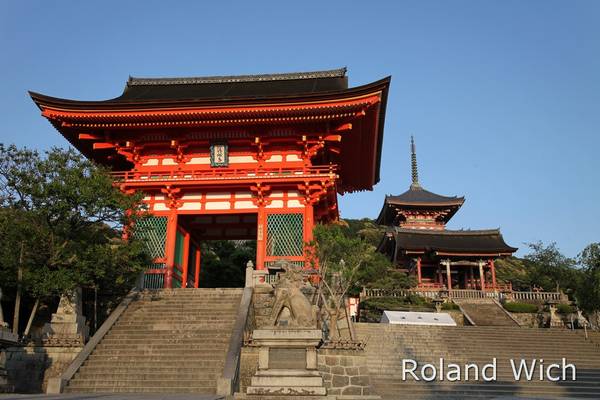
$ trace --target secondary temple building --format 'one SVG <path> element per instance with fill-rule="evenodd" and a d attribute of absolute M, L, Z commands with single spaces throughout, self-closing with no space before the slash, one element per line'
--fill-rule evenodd
<path fill-rule="evenodd" d="M 416 276 L 419 289 L 429 290 L 456 289 L 490 290 L 509 289 L 501 286 L 496 279 L 494 259 L 512 255 L 517 249 L 506 244 L 499 229 L 481 230 L 447 230 L 446 224 L 465 202 L 464 197 L 449 197 L 436 194 L 426 190 L 419 184 L 416 154 L 414 141 L 411 137 L 412 182 L 407 192 L 394 196 L 386 196 L 377 223 L 388 227 L 379 247 L 380 251 L 387 255 L 398 267 Z"/>
<path fill-rule="evenodd" d="M 202 257 L 200 243 L 206 240 L 257 240 L 256 269 L 264 269 L 284 258 L 304 267 L 306 261 L 305 244 L 311 240 L 314 223 L 338 219 L 337 194 L 371 189 L 378 182 L 389 77 L 363 86 L 349 87 L 345 69 L 285 74 L 181 78 L 129 78 L 120 97 L 103 101 L 81 101 L 56 98 L 36 93 L 29 93 L 43 114 L 65 138 L 88 158 L 113 170 L 115 182 L 125 193 L 144 192 L 144 200 L 152 216 L 136 229 L 147 237 L 154 260 L 145 275 L 145 288 L 198 287 Z"/>

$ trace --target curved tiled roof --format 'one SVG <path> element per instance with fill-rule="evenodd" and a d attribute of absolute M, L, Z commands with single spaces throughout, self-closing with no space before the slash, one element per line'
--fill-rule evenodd
<path fill-rule="evenodd" d="M 396 243 L 396 247 L 397 251 L 405 251 L 451 253 L 475 255 L 490 255 L 511 254 L 517 251 L 517 248 L 509 246 L 504 240 L 499 229 L 481 230 L 424 230 L 400 228 L 396 227 L 390 232 L 393 236 Z"/>
<path fill-rule="evenodd" d="M 386 203 L 402 205 L 462 205 L 464 202 L 464 197 L 451 196 L 444 196 L 433 193 L 415 185 L 411 185 L 410 189 L 400 195 L 394 196 L 386 196 Z"/>

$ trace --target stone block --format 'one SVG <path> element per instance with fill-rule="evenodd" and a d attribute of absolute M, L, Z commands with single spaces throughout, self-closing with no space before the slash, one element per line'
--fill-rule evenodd
<path fill-rule="evenodd" d="M 326 365 L 331 366 L 339 365 L 339 361 L 338 357 L 332 356 L 326 356 L 325 359 Z"/>
<path fill-rule="evenodd" d="M 331 367 L 331 373 L 337 375 L 346 375 L 345 369 L 343 367 L 339 366 L 335 366 Z"/>
<path fill-rule="evenodd" d="M 333 375 L 332 380 L 332 387 L 337 388 L 339 388 L 344 387 L 349 385 L 349 377 L 341 375 Z"/>
<path fill-rule="evenodd" d="M 355 377 L 351 377 L 350 380 L 351 385 L 364 386 L 368 386 L 370 383 L 370 378 L 367 376 L 353 376 Z"/>
<path fill-rule="evenodd" d="M 350 386 L 343 389 L 342 390 L 341 394 L 344 395 L 362 395 L 362 388 L 358 386 Z"/>
<path fill-rule="evenodd" d="M 359 368 L 360 367 L 348 367 L 345 369 L 346 375 L 353 376 L 360 375 Z"/>
<path fill-rule="evenodd" d="M 353 366 L 354 364 L 354 362 L 353 357 L 349 356 L 342 356 L 344 357 L 340 357 L 340 365 L 345 366 Z"/>

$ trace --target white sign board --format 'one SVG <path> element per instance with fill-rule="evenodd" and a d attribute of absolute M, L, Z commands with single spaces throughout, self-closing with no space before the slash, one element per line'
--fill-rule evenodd
<path fill-rule="evenodd" d="M 389 311 L 384 311 L 381 318 L 380 323 L 408 325 L 424 325 L 447 326 L 456 326 L 456 322 L 452 319 L 450 315 L 446 313 L 422 312 Z"/>

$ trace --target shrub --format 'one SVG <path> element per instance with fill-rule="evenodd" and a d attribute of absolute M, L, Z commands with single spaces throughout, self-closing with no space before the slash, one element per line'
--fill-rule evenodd
<path fill-rule="evenodd" d="M 442 310 L 459 310 L 460 308 L 458 305 L 452 302 L 445 302 L 447 303 L 443 303 L 441 307 Z"/>
<path fill-rule="evenodd" d="M 574 312 L 574 311 L 573 307 L 568 304 L 562 304 L 562 303 L 557 305 L 557 312 L 561 314 L 569 314 Z"/>
<path fill-rule="evenodd" d="M 534 304 L 514 302 L 508 302 L 504 304 L 504 307 L 507 311 L 515 313 L 533 313 L 537 312 L 538 308 L 538 306 Z"/>

